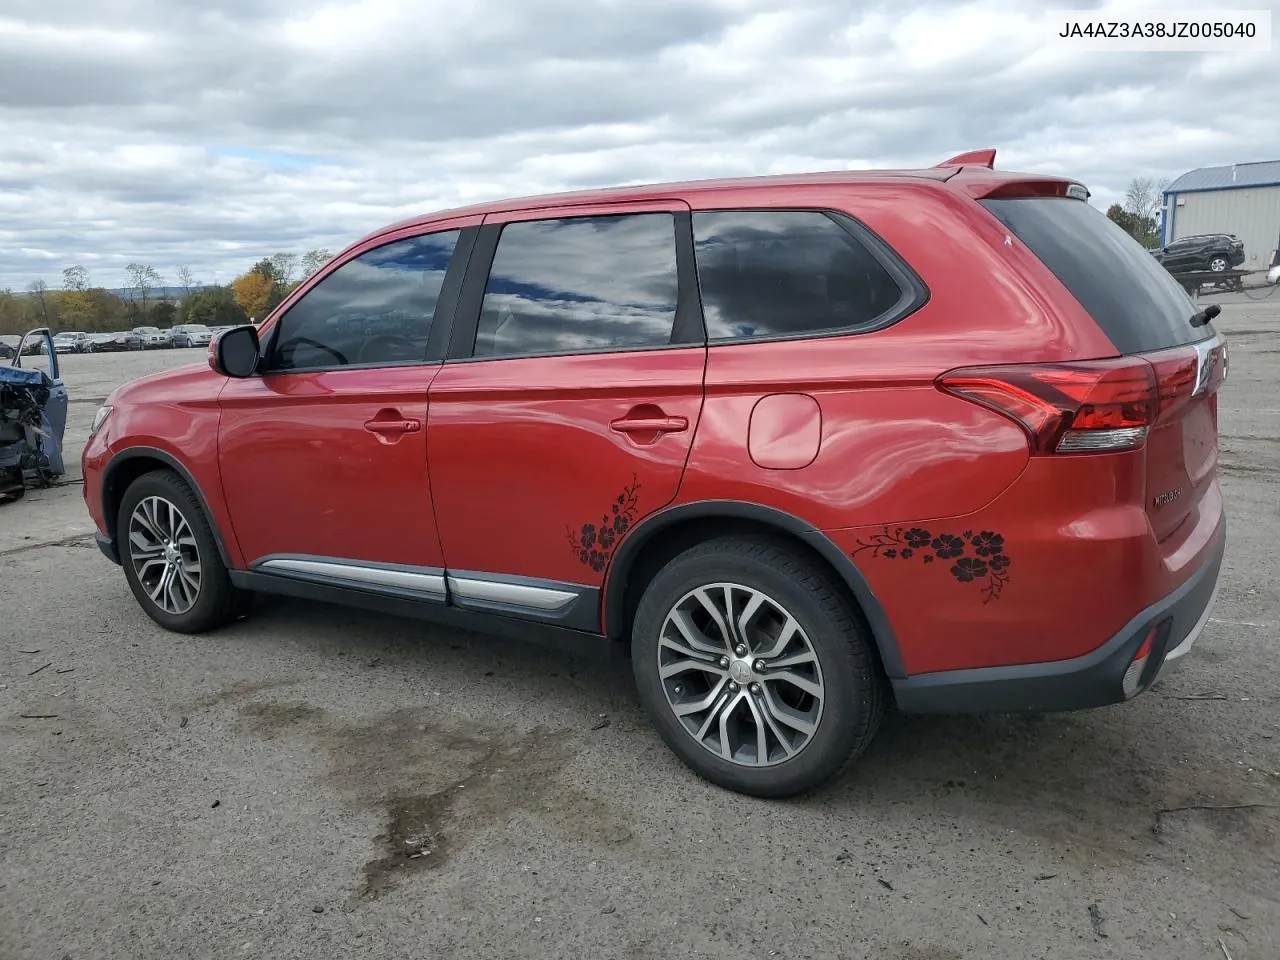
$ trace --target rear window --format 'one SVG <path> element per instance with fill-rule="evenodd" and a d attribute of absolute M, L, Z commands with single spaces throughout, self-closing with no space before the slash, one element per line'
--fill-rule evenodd
<path fill-rule="evenodd" d="M 1189 320 L 1199 309 L 1166 269 L 1130 235 L 1085 201 L 1062 197 L 1042 198 L 990 199 L 980 202 L 1038 256 L 1089 313 L 1122 354 L 1148 352 L 1198 341 L 1214 335 L 1209 323 L 1196 329 Z"/>

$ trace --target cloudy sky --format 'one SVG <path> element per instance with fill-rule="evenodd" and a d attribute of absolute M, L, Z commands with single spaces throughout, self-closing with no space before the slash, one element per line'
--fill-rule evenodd
<path fill-rule="evenodd" d="M 371 229 L 403 216 L 472 201 L 614 183 L 875 166 L 928 166 L 966 149 L 995 146 L 1000 168 L 1069 173 L 1090 185 L 1097 205 L 1119 199 L 1132 176 L 1173 177 L 1197 166 L 1280 158 L 1280 45 L 1261 53 L 1084 53 L 1050 43 L 1047 10 L 1099 6 L 1093 2 L 858 3 L 853 0 L 195 0 L 4 0 L 0 5 L 0 287 L 23 288 L 36 277 L 58 286 L 63 266 L 84 264 L 96 285 L 119 286 L 128 261 L 150 263 L 171 283 L 183 263 L 203 282 L 227 282 L 261 256 L 322 246 L 336 250 Z M 1162 0 L 1158 10 L 1214 5 Z M 1276 0 L 1233 4 L 1275 10 Z"/>

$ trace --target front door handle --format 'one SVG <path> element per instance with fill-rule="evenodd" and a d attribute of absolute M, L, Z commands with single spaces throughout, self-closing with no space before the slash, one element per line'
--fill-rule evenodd
<path fill-rule="evenodd" d="M 421 421 L 404 417 L 398 410 L 382 410 L 378 415 L 364 423 L 364 429 L 378 437 L 382 442 L 391 442 L 405 434 L 417 432 L 421 429 Z"/>
<path fill-rule="evenodd" d="M 614 431 L 626 434 L 663 433 L 681 432 L 688 429 L 688 419 L 681 416 L 657 416 L 655 417 L 627 417 L 614 420 L 610 425 Z"/>

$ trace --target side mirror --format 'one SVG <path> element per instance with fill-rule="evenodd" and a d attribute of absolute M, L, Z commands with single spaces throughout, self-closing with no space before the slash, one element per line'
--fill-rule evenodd
<path fill-rule="evenodd" d="M 240 326 L 224 332 L 212 341 L 209 362 L 212 369 L 224 376 L 236 378 L 247 378 L 253 376 L 258 369 L 260 344 L 257 329 L 251 326 Z"/>

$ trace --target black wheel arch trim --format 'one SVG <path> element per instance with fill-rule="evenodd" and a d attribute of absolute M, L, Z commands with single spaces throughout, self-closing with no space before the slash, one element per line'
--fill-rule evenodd
<path fill-rule="evenodd" d="M 867 580 L 853 560 L 819 529 L 810 523 L 782 510 L 744 501 L 718 500 L 687 503 L 666 508 L 644 518 L 621 543 L 613 555 L 604 595 L 604 625 L 611 639 L 621 639 L 625 618 L 625 600 L 630 571 L 636 560 L 655 535 L 675 525 L 692 520 L 720 518 L 750 520 L 798 537 L 808 544 L 829 563 L 849 589 L 860 606 L 869 626 L 887 676 L 892 679 L 906 677 L 901 653 L 886 612 Z"/>
<path fill-rule="evenodd" d="M 107 526 L 107 547 L 99 542 L 100 549 L 105 552 L 110 549 L 119 563 L 119 545 L 117 541 L 116 516 L 105 510 L 105 495 L 112 487 L 113 479 L 122 464 L 136 459 L 150 459 L 159 461 L 179 475 L 192 490 L 203 512 L 213 534 L 221 560 L 228 570 L 232 567 L 221 530 L 214 515 L 210 509 L 208 500 L 189 469 L 171 454 L 161 449 L 145 446 L 125 448 L 111 457 L 103 471 L 102 488 L 104 507 L 104 521 Z"/>

